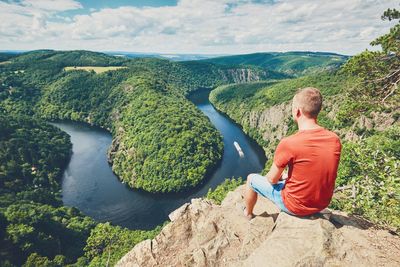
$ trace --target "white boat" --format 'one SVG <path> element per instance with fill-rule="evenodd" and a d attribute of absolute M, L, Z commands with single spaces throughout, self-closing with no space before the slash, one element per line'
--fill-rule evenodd
<path fill-rule="evenodd" d="M 237 151 L 238 151 L 239 155 L 241 158 L 244 157 L 244 154 L 239 144 L 235 141 L 234 143 L 233 143 Z"/>

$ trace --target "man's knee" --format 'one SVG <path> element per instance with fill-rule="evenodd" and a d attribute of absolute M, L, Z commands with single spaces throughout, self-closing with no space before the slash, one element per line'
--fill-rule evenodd
<path fill-rule="evenodd" d="M 250 185 L 251 184 L 252 176 L 255 174 L 253 173 L 252 173 L 248 175 L 247 178 L 247 184 Z"/>

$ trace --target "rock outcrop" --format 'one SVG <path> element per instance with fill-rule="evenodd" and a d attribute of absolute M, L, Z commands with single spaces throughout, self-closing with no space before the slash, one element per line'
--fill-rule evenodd
<path fill-rule="evenodd" d="M 250 68 L 233 68 L 229 69 L 224 69 L 218 70 L 218 74 L 222 77 L 222 80 L 226 83 L 243 83 L 257 81 L 264 80 L 269 77 L 269 74 L 265 71 L 261 70 L 257 70 Z"/>
<path fill-rule="evenodd" d="M 281 140 L 287 134 L 288 130 L 288 121 L 291 120 L 291 102 L 284 102 L 284 103 L 267 108 L 261 111 L 250 111 L 247 117 L 243 118 L 242 125 L 248 120 L 249 127 L 256 129 L 260 132 L 263 140 L 267 142 L 270 146 L 268 147 L 275 147 L 278 140 Z M 268 156 L 272 156 L 272 152 L 265 148 L 263 148 L 267 151 Z"/>
<path fill-rule="evenodd" d="M 233 192 L 230 192 L 221 205 L 216 205 L 206 199 L 193 199 L 190 204 L 185 204 L 170 214 L 170 223 L 152 240 L 146 240 L 138 244 L 118 262 L 116 266 L 400 266 L 400 237 L 390 233 L 386 230 L 378 229 L 363 220 L 350 217 L 343 213 L 334 211 L 330 214 L 320 214 L 309 217 L 300 218 L 282 213 L 271 202 L 261 197 L 255 209 L 256 217 L 248 221 L 243 215 L 243 185 Z"/>

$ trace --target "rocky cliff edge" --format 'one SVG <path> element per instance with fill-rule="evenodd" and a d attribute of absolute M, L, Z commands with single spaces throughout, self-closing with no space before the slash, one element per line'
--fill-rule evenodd
<path fill-rule="evenodd" d="M 245 218 L 242 212 L 244 185 L 234 191 L 229 193 L 221 205 L 217 205 L 206 199 L 192 199 L 191 203 L 185 204 L 169 215 L 171 222 L 152 240 L 146 240 L 138 244 L 118 262 L 116 266 L 400 266 L 400 237 L 383 229 L 379 229 L 364 220 L 335 211 L 302 218 L 291 216 L 279 211 L 272 202 L 260 197 L 255 209 L 256 217 L 251 220 Z"/>

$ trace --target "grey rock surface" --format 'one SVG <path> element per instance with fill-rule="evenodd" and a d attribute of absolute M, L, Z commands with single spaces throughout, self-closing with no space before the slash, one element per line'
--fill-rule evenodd
<path fill-rule="evenodd" d="M 208 200 L 202 199 L 195 199 L 179 208 L 170 214 L 170 221 L 153 240 L 146 240 L 138 244 L 118 262 L 116 266 L 400 266 L 400 237 L 391 234 L 386 230 L 377 229 L 369 224 L 340 212 L 334 211 L 330 214 L 322 214 L 301 218 L 289 215 L 280 211 L 272 202 L 260 197 L 255 209 L 256 218 L 249 220 L 243 216 L 243 195 L 244 187 L 242 186 L 229 193 L 221 205 L 217 205 Z"/>

